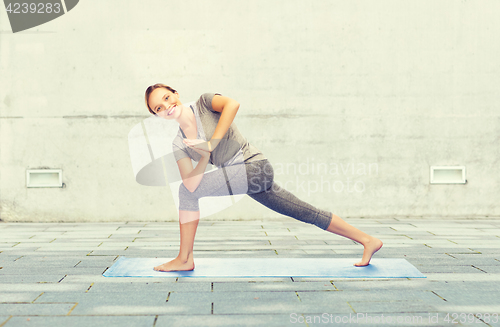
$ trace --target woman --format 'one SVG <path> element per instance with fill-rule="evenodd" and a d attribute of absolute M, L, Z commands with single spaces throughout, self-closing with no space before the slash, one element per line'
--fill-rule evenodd
<path fill-rule="evenodd" d="M 257 201 L 275 211 L 356 241 L 364 246 L 363 258 L 354 266 L 367 266 L 373 254 L 379 250 L 383 244 L 380 240 L 357 229 L 330 212 L 319 209 L 299 199 L 272 181 L 274 176 L 272 166 L 265 156 L 256 148 L 248 143 L 238 130 L 233 121 L 239 107 L 239 102 L 219 94 L 206 93 L 201 96 L 194 106 L 187 107 L 183 105 L 176 90 L 164 84 L 156 84 L 146 88 L 145 101 L 150 113 L 168 120 L 175 120 L 180 126 L 178 135 L 173 142 L 174 155 L 183 181 L 179 189 L 179 216 L 181 240 L 179 255 L 174 259 L 153 269 L 160 271 L 194 270 L 193 251 L 194 239 L 200 216 L 198 199 L 205 196 L 220 196 L 232 194 L 247 194 Z M 222 168 L 205 174 L 206 165 L 210 163 Z M 191 159 L 199 163 L 193 168 Z"/>

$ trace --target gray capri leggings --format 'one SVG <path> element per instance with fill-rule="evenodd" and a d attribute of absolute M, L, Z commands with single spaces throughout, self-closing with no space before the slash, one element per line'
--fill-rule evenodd
<path fill-rule="evenodd" d="M 227 166 L 205 174 L 196 190 L 191 192 L 181 183 L 179 190 L 179 210 L 192 211 L 199 211 L 199 198 L 209 196 L 220 196 L 236 194 L 247 194 L 252 198 L 267 207 L 281 214 L 294 218 L 303 222 L 315 225 L 324 230 L 327 229 L 332 219 L 332 213 L 315 207 L 301 200 L 285 189 L 274 183 L 274 171 L 270 162 L 266 159 L 248 163 L 244 163 Z M 244 170 L 242 165 L 245 165 Z"/>

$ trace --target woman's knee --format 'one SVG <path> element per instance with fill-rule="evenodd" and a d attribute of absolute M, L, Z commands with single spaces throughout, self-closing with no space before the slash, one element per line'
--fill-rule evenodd
<path fill-rule="evenodd" d="M 193 193 L 194 192 L 189 191 L 184 184 L 185 183 L 181 183 L 179 187 L 179 197 L 180 199 L 184 198 L 193 199 L 191 198 L 196 198 Z"/>
<path fill-rule="evenodd" d="M 187 189 L 183 183 L 181 183 L 179 187 L 179 210 L 198 211 L 199 209 L 199 205 L 198 198 L 191 192 Z"/>

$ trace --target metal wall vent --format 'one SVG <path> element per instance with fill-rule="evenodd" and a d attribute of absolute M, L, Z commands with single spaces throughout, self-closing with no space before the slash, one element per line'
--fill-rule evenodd
<path fill-rule="evenodd" d="M 27 175 L 27 188 L 36 187 L 62 187 L 62 169 L 28 169 L 26 173 Z"/>
<path fill-rule="evenodd" d="M 430 166 L 430 184 L 466 184 L 465 166 Z"/>

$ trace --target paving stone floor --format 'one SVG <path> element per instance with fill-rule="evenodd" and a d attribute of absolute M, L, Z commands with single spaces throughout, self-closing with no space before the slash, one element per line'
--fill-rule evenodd
<path fill-rule="evenodd" d="M 428 278 L 188 278 L 108 278 L 101 276 L 120 256 L 174 258 L 179 253 L 179 224 L 174 222 L 154 223 L 0 223 L 0 327 L 25 326 L 280 326 L 500 326 L 500 218 L 450 219 L 395 219 L 360 219 L 344 219 L 352 225 L 381 239 L 385 245 L 373 258 L 404 258 L 420 270 Z M 303 257 L 361 258 L 363 246 L 350 240 L 289 218 L 248 221 L 200 221 L 194 246 L 194 259 L 205 257 Z"/>

